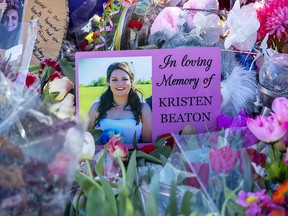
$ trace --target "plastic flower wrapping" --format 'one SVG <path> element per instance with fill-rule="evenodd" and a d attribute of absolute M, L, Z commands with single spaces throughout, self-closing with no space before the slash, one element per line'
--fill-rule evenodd
<path fill-rule="evenodd" d="M 0 168 L 1 172 L 0 183 L 0 215 L 62 215 L 65 207 L 80 155 L 77 153 L 81 151 L 83 135 L 81 128 L 74 121 L 68 120 L 62 120 L 49 113 L 47 107 L 40 99 L 40 95 L 35 92 L 26 93 L 26 96 L 19 96 L 15 90 L 17 84 L 13 83 L 0 71 L 0 156 Z"/>
<path fill-rule="evenodd" d="M 171 187 L 175 184 L 177 189 L 176 194 L 178 206 L 179 207 L 186 193 L 190 192 L 190 207 L 189 212 L 197 212 L 197 215 L 206 215 L 210 213 L 217 215 L 233 215 L 240 212 L 241 208 L 233 203 L 235 197 L 239 189 L 251 190 L 252 184 L 252 178 L 253 174 L 250 165 L 249 153 L 244 148 L 245 144 L 244 139 L 246 135 L 245 127 L 238 129 L 228 129 L 221 131 L 195 135 L 174 135 L 176 142 L 168 161 L 159 173 L 160 189 L 159 193 L 160 199 L 160 215 L 165 215 L 166 208 L 168 208 Z M 147 194 L 149 190 L 143 186 L 139 188 L 142 190 L 143 194 Z M 254 144 L 258 141 L 254 139 Z M 262 160 L 262 164 L 266 157 Z"/>

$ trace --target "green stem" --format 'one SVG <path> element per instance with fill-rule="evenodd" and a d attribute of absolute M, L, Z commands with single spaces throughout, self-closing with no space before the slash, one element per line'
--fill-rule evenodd
<path fill-rule="evenodd" d="M 89 162 L 86 158 L 85 160 L 85 164 L 88 174 L 88 176 L 92 178 L 93 180 L 93 176 Z"/>
<path fill-rule="evenodd" d="M 75 211 L 76 216 L 78 216 L 79 212 L 79 201 L 80 199 L 83 194 L 83 190 L 81 189 L 77 197 L 75 209 L 76 209 L 76 213 Z"/>
<path fill-rule="evenodd" d="M 226 185 L 226 180 L 224 176 L 224 180 L 222 176 L 222 180 L 224 185 L 223 184 L 224 188 L 224 192 L 225 198 L 224 202 L 222 206 L 221 213 L 222 216 L 225 216 L 226 212 L 226 208 L 228 207 L 226 207 L 231 198 L 231 197 L 228 196 L 227 198 Z M 236 194 L 238 190 L 239 191 L 242 187 L 242 181 L 241 181 L 238 186 L 239 187 L 235 188 L 232 192 L 234 193 L 232 194 Z"/>

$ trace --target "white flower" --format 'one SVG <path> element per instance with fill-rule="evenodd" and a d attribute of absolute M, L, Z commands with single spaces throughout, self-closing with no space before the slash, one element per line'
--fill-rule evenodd
<path fill-rule="evenodd" d="M 232 10 L 229 13 L 227 19 L 227 25 L 230 29 L 229 28 L 230 33 L 229 34 L 225 40 L 224 47 L 225 45 L 225 49 L 227 49 L 232 45 L 236 47 L 237 49 L 241 50 L 245 50 L 247 51 L 252 49 L 256 41 L 257 31 L 260 26 L 260 24 L 257 18 L 256 10 L 253 4 L 244 5 L 241 9 L 239 0 L 236 0 Z"/>
<path fill-rule="evenodd" d="M 193 19 L 193 23 L 195 27 L 192 31 L 191 33 L 195 33 L 198 37 L 202 39 L 208 44 L 214 44 L 218 42 L 219 40 L 219 36 L 223 34 L 223 30 L 222 26 L 218 25 L 220 24 L 220 18 L 215 14 L 210 14 L 206 16 L 202 13 L 198 12 L 194 17 Z"/>
<path fill-rule="evenodd" d="M 74 103 L 74 95 L 70 93 L 68 93 L 64 99 L 60 102 L 53 104 L 49 107 L 49 111 L 58 117 L 58 118 L 63 119 L 73 119 L 74 117 L 75 108 Z"/>
<path fill-rule="evenodd" d="M 69 91 L 74 88 L 74 85 L 72 81 L 67 77 L 62 77 L 64 78 L 57 78 L 52 81 L 48 82 L 44 87 L 45 90 L 48 90 L 48 93 L 51 94 L 55 93 L 59 93 L 55 98 L 55 100 L 59 101 L 62 100 Z"/>
<path fill-rule="evenodd" d="M 81 158 L 81 160 L 91 160 L 93 157 L 95 153 L 95 144 L 93 136 L 89 132 L 85 132 L 84 135 L 84 141 L 82 149 Z"/>

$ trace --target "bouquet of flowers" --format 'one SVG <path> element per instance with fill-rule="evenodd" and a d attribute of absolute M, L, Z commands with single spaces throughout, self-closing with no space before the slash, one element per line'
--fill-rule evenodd
<path fill-rule="evenodd" d="M 49 114 L 47 106 L 41 101 L 39 95 L 34 93 L 21 97 L 14 95 L 14 84 L 9 81 L 1 71 L 0 74 L 0 135 L 0 168 L 1 172 L 0 183 L 0 215 L 62 215 L 65 207 L 66 201 L 77 166 L 79 158 L 78 152 L 82 149 L 82 133 L 81 129 L 74 121 L 57 119 L 55 116 Z"/>

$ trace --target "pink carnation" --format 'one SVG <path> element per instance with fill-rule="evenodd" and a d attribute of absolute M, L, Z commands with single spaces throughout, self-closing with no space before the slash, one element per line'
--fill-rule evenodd
<path fill-rule="evenodd" d="M 265 37 L 268 32 L 271 35 L 275 34 L 278 38 L 279 38 L 284 35 L 288 35 L 288 29 L 283 26 L 283 25 L 288 26 L 288 1 L 272 0 L 274 1 L 264 2 L 264 1 L 257 3 L 257 17 L 260 23 L 260 27 L 258 31 L 258 39 L 261 40 Z"/>

